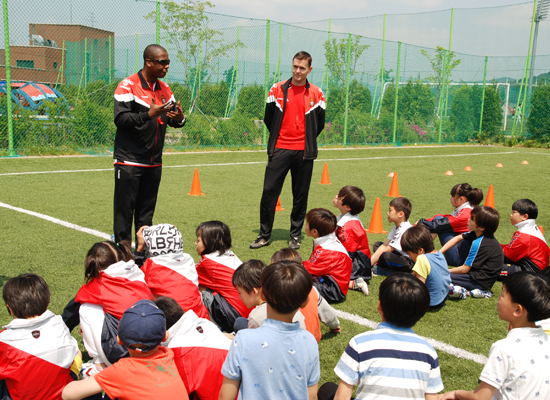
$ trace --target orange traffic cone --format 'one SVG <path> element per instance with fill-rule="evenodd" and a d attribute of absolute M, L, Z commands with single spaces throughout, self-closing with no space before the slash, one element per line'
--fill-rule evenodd
<path fill-rule="evenodd" d="M 398 181 L 396 172 L 394 172 L 389 193 L 385 196 L 392 197 L 401 197 L 399 193 L 398 185 Z"/>
<path fill-rule="evenodd" d="M 488 206 L 494 208 L 495 208 L 494 197 L 493 189 L 493 185 L 490 185 L 486 199 L 485 204 L 483 205 Z"/>
<path fill-rule="evenodd" d="M 467 166 L 463 169 L 466 171 L 472 171 L 472 168 L 469 166 Z"/>
<path fill-rule="evenodd" d="M 498 165 L 497 163 L 495 167 L 497 167 L 502 168 L 503 166 L 503 164 L 502 163 L 498 163 Z"/>
<path fill-rule="evenodd" d="M 455 174 L 453 172 L 449 170 L 450 171 L 448 171 L 444 174 L 448 176 L 452 176 Z"/>
<path fill-rule="evenodd" d="M 539 229 L 543 236 L 544 236 L 544 231 L 543 226 L 538 226 Z"/>
<path fill-rule="evenodd" d="M 527 160 L 525 160 L 521 162 L 521 164 L 526 165 L 528 165 L 529 164 Z"/>
<path fill-rule="evenodd" d="M 194 174 L 191 191 L 188 195 L 195 196 L 202 196 L 206 194 L 202 193 L 201 192 L 200 182 L 199 178 L 198 169 L 195 169 Z"/>
<path fill-rule="evenodd" d="M 279 196 L 278 198 L 275 211 L 277 212 L 278 211 L 282 211 L 286 209 L 282 208 L 280 198 Z"/>
<path fill-rule="evenodd" d="M 388 174 L 388 178 L 389 177 L 393 178 L 394 174 L 394 172 L 390 172 L 392 173 Z"/>
<path fill-rule="evenodd" d="M 320 184 L 331 184 L 329 180 L 328 167 L 326 162 L 325 162 L 323 171 L 322 176 L 322 178 Z"/>
<path fill-rule="evenodd" d="M 383 230 L 382 216 L 380 203 L 380 199 L 376 197 L 376 199 L 370 222 L 369 228 L 365 231 L 369 233 L 378 234 L 386 233 L 388 232 Z"/>

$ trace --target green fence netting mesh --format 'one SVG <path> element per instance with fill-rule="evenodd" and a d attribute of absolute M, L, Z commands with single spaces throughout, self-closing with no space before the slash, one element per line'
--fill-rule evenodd
<path fill-rule="evenodd" d="M 183 108 L 189 121 L 183 130 L 168 130 L 166 146 L 178 149 L 205 146 L 265 146 L 266 134 L 262 121 L 266 91 L 273 83 L 290 78 L 292 57 L 299 50 L 307 50 L 313 57 L 313 70 L 309 80 L 322 88 L 326 97 L 327 116 L 325 128 L 318 140 L 321 145 L 447 143 L 483 141 L 525 140 L 550 141 L 550 23 L 546 18 L 547 0 L 500 7 L 446 10 L 437 12 L 317 21 L 290 24 L 216 14 L 202 2 L 190 1 L 184 4 L 160 1 L 108 0 L 43 0 L 39 2 L 5 0 L 0 73 L 0 156 L 74 150 L 96 153 L 110 149 L 114 141 L 113 94 L 118 81 L 142 68 L 142 51 L 148 44 L 158 43 L 168 49 L 172 62 L 166 79 Z M 42 87 L 27 82 L 42 83 L 54 88 L 59 99 L 30 101 L 26 93 L 42 94 Z M 11 78 L 11 100 L 7 101 L 6 72 Z M 10 68 L 5 68 L 8 55 Z"/>

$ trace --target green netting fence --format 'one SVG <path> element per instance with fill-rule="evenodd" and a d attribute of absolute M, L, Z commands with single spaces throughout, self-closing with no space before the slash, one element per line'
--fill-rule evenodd
<path fill-rule="evenodd" d="M 325 92 L 327 112 L 326 125 L 318 140 L 321 145 L 389 145 L 534 140 L 545 143 L 550 142 L 550 23 L 546 18 L 549 0 L 540 0 L 509 6 L 473 9 L 453 9 L 437 12 L 304 22 L 291 24 L 216 14 L 203 3 L 191 0 L 183 4 L 162 1 L 100 0 L 93 2 L 78 0 L 4 1 L 4 48 L 0 53 L 0 156 L 75 150 L 94 153 L 107 151 L 112 147 L 116 129 L 113 122 L 113 93 L 119 81 L 141 69 L 143 49 L 149 44 L 158 43 L 167 49 L 172 61 L 165 80 L 182 103 L 188 122 L 183 130 L 168 130 L 166 148 L 182 149 L 206 146 L 223 147 L 264 147 L 267 135 L 262 120 L 266 94 L 273 83 L 291 78 L 292 55 L 303 49 L 313 56 L 313 70 L 309 79 Z M 29 101 L 26 95 L 30 86 L 40 94 L 40 89 L 28 82 L 43 83 L 55 89 L 60 99 Z"/>

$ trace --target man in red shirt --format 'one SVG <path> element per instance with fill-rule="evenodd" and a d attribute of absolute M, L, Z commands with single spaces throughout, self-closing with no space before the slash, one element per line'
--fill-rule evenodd
<path fill-rule="evenodd" d="M 266 167 L 263 192 L 260 207 L 261 230 L 257 238 L 249 247 L 253 249 L 260 248 L 269 244 L 274 220 L 276 204 L 287 174 L 290 169 L 292 180 L 293 206 L 291 216 L 291 223 L 289 247 L 293 249 L 299 249 L 301 232 L 307 209 L 307 202 L 314 160 L 318 154 L 317 137 L 325 127 L 325 100 L 322 91 L 306 79 L 312 70 L 310 54 L 301 50 L 293 58 L 293 75 L 291 79 L 274 84 L 269 93 L 266 104 L 264 122 L 270 133 L 267 149 L 268 155 L 268 163 Z"/>

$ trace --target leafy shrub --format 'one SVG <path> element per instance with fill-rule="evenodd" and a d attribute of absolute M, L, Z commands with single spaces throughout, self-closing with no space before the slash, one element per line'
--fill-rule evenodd
<path fill-rule="evenodd" d="M 252 84 L 254 85 L 245 86 L 240 90 L 235 115 L 247 117 L 249 119 L 263 119 L 265 106 L 265 95 L 263 86 Z"/>
<path fill-rule="evenodd" d="M 550 83 L 547 83 L 534 89 L 532 96 L 530 114 L 527 122 L 527 126 L 533 140 L 544 141 L 550 140 Z"/>
<path fill-rule="evenodd" d="M 215 84 L 207 83 L 201 86 L 197 101 L 198 106 L 203 113 L 217 117 L 223 117 L 225 112 L 226 103 L 228 98 L 229 90 L 226 81 Z"/>

